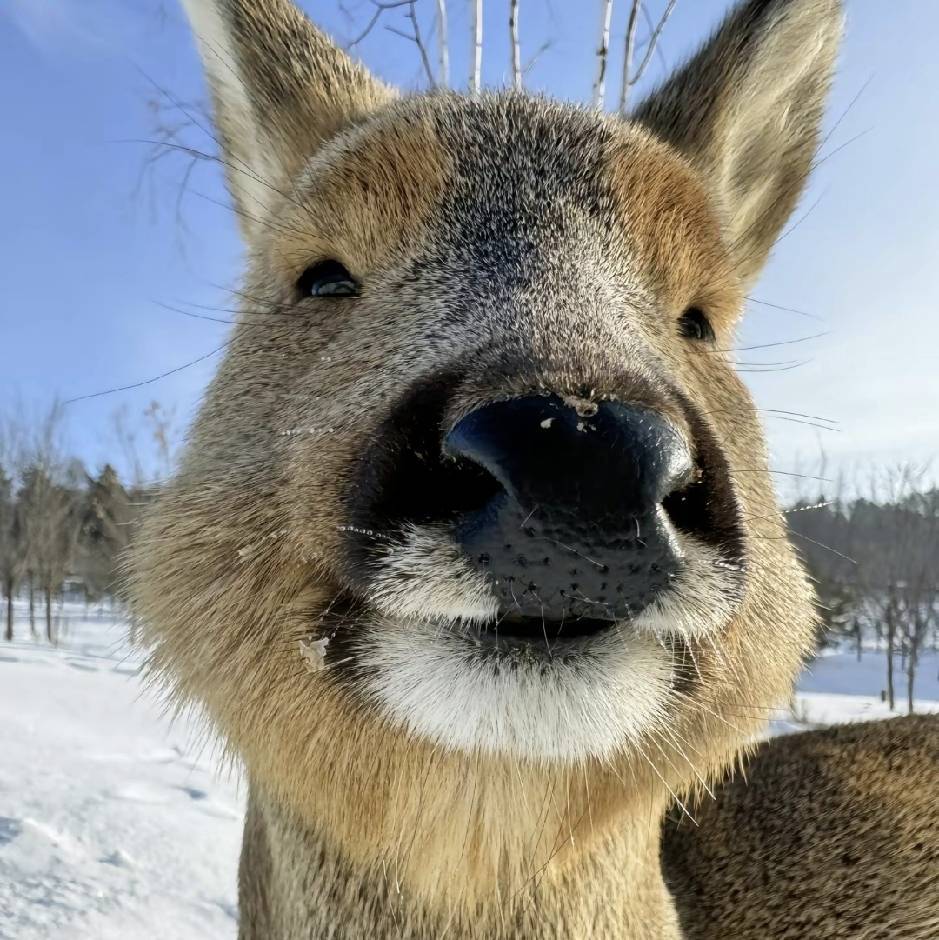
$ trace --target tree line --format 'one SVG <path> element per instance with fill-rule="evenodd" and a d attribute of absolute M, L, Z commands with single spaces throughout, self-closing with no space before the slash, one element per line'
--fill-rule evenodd
<path fill-rule="evenodd" d="M 143 507 L 156 495 L 156 483 L 146 478 L 132 432 L 128 430 L 125 414 L 117 413 L 114 418 L 115 430 L 130 468 L 124 480 L 110 461 L 92 472 L 77 458 L 68 454 L 61 442 L 62 409 L 55 405 L 32 426 L 8 417 L 0 426 L 0 586 L 4 598 L 3 633 L 8 642 L 14 637 L 14 602 L 17 595 L 28 599 L 29 631 L 38 637 L 37 620 L 43 617 L 46 640 L 56 643 L 53 604 L 61 596 L 67 579 L 73 579 L 88 602 L 113 597 L 119 592 L 121 557 L 131 541 Z M 158 451 L 162 442 L 166 449 L 170 448 L 167 417 L 158 404 L 152 404 L 144 414 L 144 425 L 155 439 Z"/>
<path fill-rule="evenodd" d="M 815 583 L 821 626 L 819 645 L 854 645 L 859 660 L 872 639 L 885 658 L 885 698 L 894 710 L 899 683 L 905 680 L 907 710 L 913 712 L 916 675 L 924 650 L 939 646 L 939 488 L 928 482 L 928 468 L 907 464 L 872 472 L 864 485 L 851 487 L 856 495 L 845 497 L 843 482 L 835 486 L 836 498 L 799 499 L 787 512 L 791 536 Z"/>

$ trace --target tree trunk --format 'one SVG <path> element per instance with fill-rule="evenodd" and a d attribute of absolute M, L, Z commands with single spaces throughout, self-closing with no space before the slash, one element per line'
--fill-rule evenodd
<path fill-rule="evenodd" d="M 35 621 L 35 591 L 33 578 L 30 573 L 29 580 L 29 621 L 31 637 L 38 638 Z"/>
<path fill-rule="evenodd" d="M 907 689 L 908 713 L 912 715 L 914 712 L 914 685 L 917 655 L 917 650 L 911 643 L 907 664 Z"/>
<path fill-rule="evenodd" d="M 47 586 L 44 590 L 45 604 L 45 612 L 46 632 L 47 640 L 51 645 L 55 645 L 55 639 L 52 620 L 52 589 Z"/>
<path fill-rule="evenodd" d="M 7 642 L 12 642 L 14 634 L 13 631 L 13 600 L 14 586 L 12 581 L 8 580 L 6 584 L 6 590 L 7 604 L 6 617 L 5 638 Z"/>
<path fill-rule="evenodd" d="M 862 657 L 862 629 L 859 621 L 855 620 L 854 625 L 854 629 L 856 641 L 856 651 L 857 661 L 861 663 Z"/>
<path fill-rule="evenodd" d="M 893 712 L 895 705 L 894 680 L 894 662 L 893 657 L 894 649 L 895 627 L 892 613 L 888 617 L 887 644 L 887 688 L 889 708 Z"/>

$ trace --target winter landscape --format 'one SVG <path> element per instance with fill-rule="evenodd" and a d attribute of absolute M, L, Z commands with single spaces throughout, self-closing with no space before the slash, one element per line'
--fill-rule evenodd
<path fill-rule="evenodd" d="M 141 653 L 127 646 L 127 624 L 110 607 L 68 603 L 55 608 L 58 646 L 31 637 L 25 604 L 17 603 L 15 640 L 0 645 L 0 936 L 5 940 L 36 940 L 40 938 L 202 940 L 237 936 L 236 875 L 244 798 L 235 773 L 219 768 L 216 745 L 195 725 L 163 715 L 157 695 L 142 684 Z M 886 718 L 891 712 L 881 697 L 885 677 L 884 654 L 871 639 L 858 662 L 855 650 L 826 650 L 802 674 L 793 708 L 780 710 L 771 723 L 770 733 L 789 733 L 828 723 Z M 932 649 L 921 652 L 917 681 L 916 711 L 939 711 L 939 655 Z M 898 713 L 905 711 L 905 696 L 898 694 Z"/>
<path fill-rule="evenodd" d="M 17 92 L 6 106 L 0 194 L 8 225 L 0 232 L 5 302 L 0 314 L 0 343 L 7 353 L 0 379 L 0 940 L 234 940 L 238 931 L 237 872 L 246 795 L 238 769 L 223 761 L 218 740 L 193 716 L 172 717 L 143 670 L 147 651 L 131 644 L 129 615 L 116 601 L 124 559 L 144 513 L 178 465 L 186 426 L 231 339 L 235 318 L 270 324 L 275 311 L 242 289 L 239 231 L 253 218 L 228 199 L 223 176 L 234 164 L 217 150 L 209 97 L 189 26 L 178 0 L 6 0 L 0 3 L 0 69 Z M 795 694 L 769 715 L 766 735 L 788 735 L 833 724 L 939 711 L 939 429 L 935 356 L 939 189 L 936 185 L 939 4 L 852 4 L 813 171 L 799 208 L 775 242 L 767 269 L 748 292 L 740 334 L 724 349 L 752 393 L 770 445 L 770 468 L 787 521 L 772 538 L 792 538 L 818 596 L 817 653 L 799 677 Z M 297 0 L 329 34 L 393 86 L 471 91 L 511 86 L 625 116 L 713 29 L 732 1 L 600 0 L 598 18 L 569 2 L 464 3 L 381 0 Z M 803 69 L 778 69 L 782 87 Z M 576 269 L 569 278 L 572 288 L 593 273 Z"/>

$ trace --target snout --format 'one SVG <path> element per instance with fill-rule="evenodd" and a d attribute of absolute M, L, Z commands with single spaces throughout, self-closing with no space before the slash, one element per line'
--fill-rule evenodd
<path fill-rule="evenodd" d="M 662 503 L 691 483 L 695 469 L 687 440 L 666 416 L 648 407 L 613 401 L 567 402 L 558 397 L 535 395 L 490 403 L 466 415 L 445 437 L 442 450 L 449 459 L 481 468 L 492 480 L 492 496 L 479 509 L 466 513 L 456 526 L 456 538 L 471 564 L 485 575 L 508 617 L 551 621 L 618 620 L 635 614 L 666 589 L 681 565 L 682 548 Z"/>
<path fill-rule="evenodd" d="M 650 612 L 647 623 L 660 623 L 665 610 L 725 611 L 744 569 L 744 547 L 738 507 L 726 459 L 705 420 L 674 388 L 662 392 L 625 382 L 623 395 L 586 400 L 546 393 L 494 398 L 454 420 L 450 416 L 466 391 L 460 376 L 421 383 L 399 401 L 370 436 L 349 489 L 345 545 L 346 577 L 351 592 L 391 617 L 462 624 L 501 641 L 534 644 L 587 637 Z M 682 619 L 682 630 L 691 629 L 690 614 Z"/>

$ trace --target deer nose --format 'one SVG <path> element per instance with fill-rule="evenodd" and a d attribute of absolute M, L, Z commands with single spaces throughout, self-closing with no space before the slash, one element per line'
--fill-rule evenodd
<path fill-rule="evenodd" d="M 444 439 L 444 455 L 480 466 L 498 485 L 486 504 L 464 515 L 456 527 L 457 539 L 472 565 L 485 574 L 506 614 L 561 620 L 621 620 L 637 614 L 665 590 L 682 563 L 678 535 L 661 503 L 692 480 L 693 464 L 686 438 L 664 415 L 649 407 L 613 401 L 573 402 L 554 396 L 529 396 L 490 403 L 463 417 Z"/>

